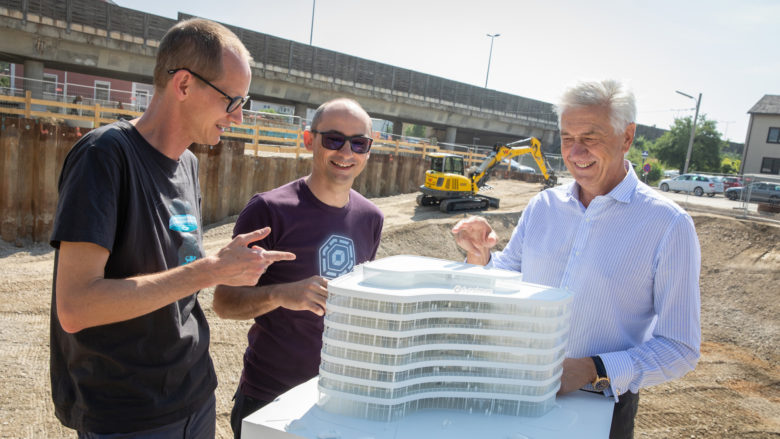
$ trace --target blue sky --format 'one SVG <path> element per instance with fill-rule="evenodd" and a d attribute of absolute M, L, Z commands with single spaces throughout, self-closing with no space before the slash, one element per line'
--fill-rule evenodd
<path fill-rule="evenodd" d="M 637 97 L 639 123 L 668 128 L 675 117 L 692 116 L 695 101 L 674 93 L 676 89 L 693 96 L 703 93 L 700 112 L 717 121 L 719 131 L 732 141 L 744 143 L 749 118 L 746 112 L 765 94 L 780 94 L 780 25 L 780 1 L 774 0 L 664 0 L 644 1 L 618 0 L 562 1 L 482 0 L 478 1 L 444 0 L 316 0 L 312 45 L 484 87 L 490 46 L 489 34 L 501 33 L 494 43 L 488 88 L 554 103 L 565 86 L 582 79 L 618 78 L 629 82 Z M 228 2 L 197 0 L 115 0 L 119 5 L 175 19 L 178 11 L 304 43 L 309 43 L 313 0 L 235 0 Z"/>

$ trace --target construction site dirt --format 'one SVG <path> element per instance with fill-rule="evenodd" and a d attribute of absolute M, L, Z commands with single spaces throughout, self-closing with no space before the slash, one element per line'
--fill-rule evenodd
<path fill-rule="evenodd" d="M 642 390 L 635 438 L 780 438 L 780 286 L 780 227 L 769 223 L 735 219 L 731 216 L 695 211 L 690 212 L 694 220 L 702 249 L 701 296 L 702 355 L 696 369 L 682 378 Z M 75 433 L 61 426 L 53 414 L 49 378 L 49 317 L 54 253 L 47 244 L 30 244 L 19 247 L 0 240 L 0 397 L 0 438 L 46 438 L 75 437 Z M 398 254 L 414 254 L 461 261 L 463 256 L 451 236 L 450 228 L 467 214 L 444 214 L 436 206 L 418 207 L 415 201 L 416 193 L 372 199 L 385 213 L 385 226 L 377 258 Z M 211 307 L 213 289 L 207 289 L 199 296 L 212 327 L 211 352 L 219 378 L 217 393 L 217 438 L 231 438 L 229 416 L 233 395 L 241 370 L 249 322 L 218 319 Z M 541 185 L 510 180 L 493 180 L 487 194 L 501 199 L 501 208 L 475 213 L 486 217 L 500 236 L 499 248 L 505 246 L 526 202 L 541 189 Z M 204 244 L 207 254 L 212 254 L 231 239 L 233 224 L 232 219 L 206 228 Z"/>

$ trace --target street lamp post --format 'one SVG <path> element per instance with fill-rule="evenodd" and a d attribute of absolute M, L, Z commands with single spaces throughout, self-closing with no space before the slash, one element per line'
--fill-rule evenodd
<path fill-rule="evenodd" d="M 313 0 L 312 12 L 311 17 L 310 39 L 309 45 L 311 46 L 312 45 L 313 35 L 314 15 L 315 14 L 316 0 Z"/>
<path fill-rule="evenodd" d="M 687 94 L 680 91 L 675 92 L 679 94 L 687 97 L 691 99 L 696 101 L 696 105 L 695 114 L 691 126 L 691 130 L 684 168 L 683 174 L 687 173 L 690 161 L 695 134 L 695 131 L 698 115 L 702 94 L 700 92 L 697 99 L 692 96 Z"/>
<path fill-rule="evenodd" d="M 493 43 L 495 38 L 500 36 L 501 35 L 497 33 L 495 34 L 487 34 L 487 36 L 491 38 L 491 42 L 490 49 L 487 71 L 485 84 L 485 88 L 487 88 L 489 75 L 491 59 L 492 59 L 492 53 Z"/>

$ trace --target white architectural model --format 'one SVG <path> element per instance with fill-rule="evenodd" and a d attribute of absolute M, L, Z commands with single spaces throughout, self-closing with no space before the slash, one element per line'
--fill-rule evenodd
<path fill-rule="evenodd" d="M 429 408 L 460 409 L 475 413 L 541 416 L 554 406 L 560 379 L 569 326 L 570 295 L 562 290 L 522 282 L 519 273 L 415 256 L 395 256 L 357 266 L 353 272 L 330 281 L 319 380 L 320 399 L 318 405 L 325 411 L 373 420 L 393 421 L 417 410 Z"/>

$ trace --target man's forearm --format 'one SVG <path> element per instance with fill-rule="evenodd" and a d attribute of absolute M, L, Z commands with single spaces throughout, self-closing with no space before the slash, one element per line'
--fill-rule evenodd
<path fill-rule="evenodd" d="M 123 321 L 147 314 L 214 284 L 213 270 L 207 257 L 193 263 L 157 273 L 137 276 L 124 279 L 107 279 L 96 276 L 89 280 L 75 279 L 69 278 L 69 271 L 67 265 L 63 266 L 62 261 L 58 270 L 57 291 L 57 307 L 59 319 L 64 330 L 68 332 L 77 332 L 86 328 Z"/>
<path fill-rule="evenodd" d="M 218 285 L 215 290 L 213 305 L 214 310 L 219 317 L 227 319 L 242 320 L 252 319 L 256 317 L 272 311 L 280 306 L 274 296 L 275 285 L 247 287 L 233 287 L 222 285 Z"/>

